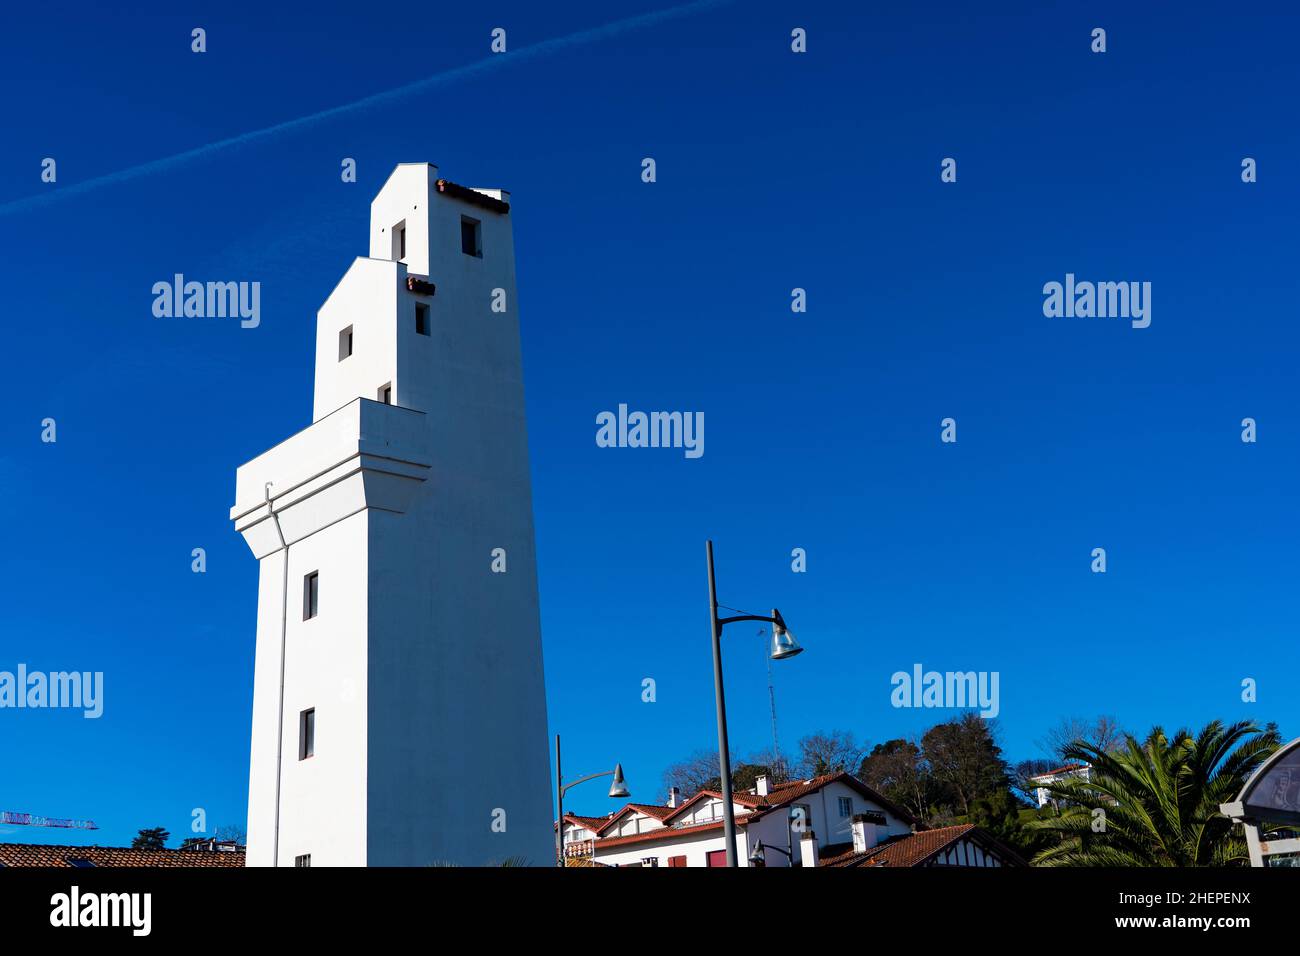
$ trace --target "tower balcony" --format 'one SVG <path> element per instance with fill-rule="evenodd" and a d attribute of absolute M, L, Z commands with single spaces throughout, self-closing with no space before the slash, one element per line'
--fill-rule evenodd
<path fill-rule="evenodd" d="M 430 477 L 431 455 L 424 413 L 359 397 L 238 468 L 236 483 L 236 501 L 229 514 L 237 529 L 245 538 L 255 557 L 259 559 L 369 507 L 404 514 L 418 488 Z"/>

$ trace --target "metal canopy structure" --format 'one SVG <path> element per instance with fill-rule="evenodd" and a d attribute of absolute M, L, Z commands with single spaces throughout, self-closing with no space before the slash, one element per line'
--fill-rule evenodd
<path fill-rule="evenodd" d="M 1300 838 L 1295 831 L 1300 828 L 1300 737 L 1275 752 L 1248 780 L 1234 802 L 1220 805 L 1220 813 L 1243 825 L 1252 867 L 1300 865 Z M 1276 839 L 1260 839 L 1260 824 L 1282 825 L 1297 828 L 1281 832 Z"/>

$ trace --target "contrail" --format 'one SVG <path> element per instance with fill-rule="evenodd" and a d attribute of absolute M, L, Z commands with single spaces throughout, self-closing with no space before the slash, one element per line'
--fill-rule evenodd
<path fill-rule="evenodd" d="M 257 143 L 338 117 L 396 101 L 406 97 L 510 65 L 542 58 L 567 49 L 618 36 L 640 29 L 726 5 L 734 0 L 697 0 L 689 3 L 624 19 L 562 37 L 554 38 L 439 73 L 426 78 L 341 105 L 220 140 L 169 156 L 1 204 L 0 215 L 26 210 L 109 186 L 165 171 L 231 148 Z"/>

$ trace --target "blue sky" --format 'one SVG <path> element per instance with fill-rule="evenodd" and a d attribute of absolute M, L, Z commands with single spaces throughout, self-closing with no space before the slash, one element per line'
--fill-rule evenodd
<path fill-rule="evenodd" d="M 0 840 L 121 843 L 147 825 L 188 836 L 192 807 L 205 808 L 209 826 L 244 821 L 257 578 L 255 561 L 228 521 L 236 466 L 310 423 L 315 311 L 366 240 L 368 203 L 397 161 L 435 161 L 450 180 L 512 190 L 551 730 L 562 733 L 572 776 L 623 762 L 635 799 L 654 800 L 666 764 L 715 743 L 703 541 L 716 540 L 720 601 L 744 609 L 779 607 L 808 652 L 774 672 L 782 744 L 821 729 L 846 728 L 870 743 L 920 731 L 954 712 L 893 709 L 889 675 L 912 667 L 1000 672 L 1002 740 L 1009 758 L 1039 756 L 1033 742 L 1062 717 L 1113 714 L 1134 731 L 1250 717 L 1298 734 L 1294 532 L 1300 432 L 1295 413 L 1296 15 L 1280 5 L 1023 2 L 841 9 L 839 4 L 719 3 L 539 55 L 510 58 L 412 94 L 58 198 L 58 190 L 489 59 L 489 31 L 504 26 L 512 51 L 662 8 L 647 4 L 506 4 L 399 11 L 362 4 L 157 5 L 139 17 L 88 4 L 17 8 L 0 40 L 0 80 L 8 91 L 0 179 L 7 350 L 0 429 L 0 517 L 6 530 L 0 670 L 103 670 L 106 714 L 0 710 L 0 808 L 97 820 L 99 833 L 0 828 Z M 262 282 L 262 324 L 152 317 L 151 285 L 174 275 Z M 594 415 L 619 406 L 705 412 L 706 454 L 596 447 Z M 729 715 L 738 754 L 770 745 L 764 640 L 738 625 L 726 635 Z M 1041 286 L 1070 272 L 1083 279 L 1152 282 L 1152 323 L 1043 317 Z M 568 799 L 582 813 L 613 809 L 594 783 Z M 958 443 L 940 444 L 939 421 L 957 419 Z M 58 183 L 40 183 L 40 160 L 57 158 Z M 341 158 L 357 158 L 359 182 L 340 182 Z M 1108 53 L 1089 52 L 1094 26 L 1108 29 Z M 1107 574 L 1089 572 L 1092 548 L 1107 548 Z M 190 53 L 192 27 L 207 29 L 208 53 Z M 790 312 L 791 288 L 808 289 L 808 312 Z M 795 26 L 808 29 L 808 54 L 789 51 Z M 942 158 L 958 159 L 958 182 L 940 183 Z M 193 547 L 207 549 L 207 574 L 190 572 Z M 1245 156 L 1258 159 L 1259 182 L 1241 183 Z M 1258 703 L 1240 701 L 1244 677 L 1259 681 Z M 1239 440 L 1245 416 L 1258 420 L 1258 443 Z M 39 441 L 44 417 L 57 419 L 57 444 Z M 807 573 L 791 573 L 793 547 L 807 549 Z M 656 158 L 658 182 L 640 181 L 645 156 Z M 657 702 L 641 701 L 644 677 L 657 680 Z"/>

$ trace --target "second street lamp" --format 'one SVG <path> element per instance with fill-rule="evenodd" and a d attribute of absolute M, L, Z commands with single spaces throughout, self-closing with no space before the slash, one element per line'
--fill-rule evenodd
<path fill-rule="evenodd" d="M 555 737 L 557 818 L 556 848 L 557 854 L 557 866 L 564 867 L 563 827 L 564 823 L 563 802 L 565 793 L 570 789 L 582 783 L 605 776 L 613 776 L 608 796 L 614 799 L 623 799 L 629 797 L 630 793 L 625 781 L 621 763 L 617 763 L 613 770 L 588 775 L 564 785 L 561 770 L 561 758 L 560 737 L 557 733 Z"/>
<path fill-rule="evenodd" d="M 788 630 L 779 610 L 773 608 L 771 616 L 745 614 L 719 619 L 712 543 L 710 539 L 706 544 L 711 630 L 719 743 L 720 774 L 723 798 L 724 836 L 727 867 L 738 867 L 738 863 L 728 735 L 727 729 L 720 639 L 723 627 L 730 623 L 745 621 L 769 622 L 773 625 L 772 647 L 770 655 L 773 660 L 783 660 L 796 656 L 803 650 Z"/>

